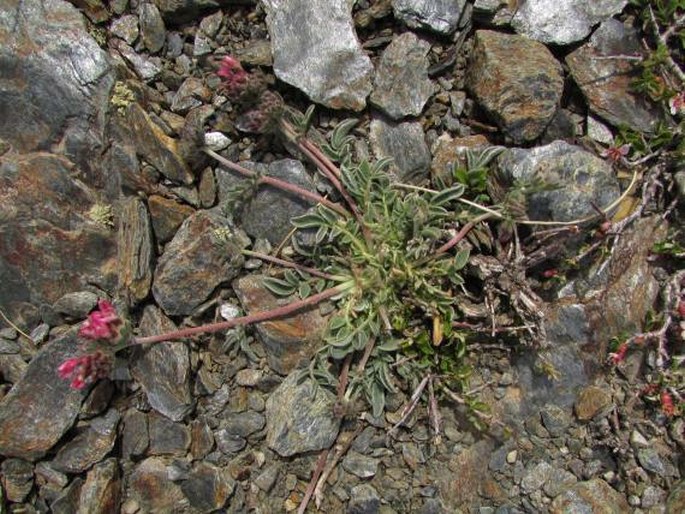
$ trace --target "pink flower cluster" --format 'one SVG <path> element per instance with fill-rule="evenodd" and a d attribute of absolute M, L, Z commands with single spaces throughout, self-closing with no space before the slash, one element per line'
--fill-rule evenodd
<path fill-rule="evenodd" d="M 68 359 L 61 364 L 57 370 L 60 378 L 71 381 L 71 387 L 79 390 L 101 378 L 108 377 L 112 365 L 111 350 L 107 351 L 97 350 L 82 356 Z M 99 300 L 97 309 L 90 313 L 78 331 L 78 335 L 84 339 L 98 343 L 105 343 L 113 346 L 119 339 L 121 334 L 120 330 L 123 323 L 112 304 L 106 300 Z"/>
<path fill-rule="evenodd" d="M 82 389 L 87 385 L 101 378 L 106 378 L 109 374 L 111 367 L 111 358 L 100 351 L 99 351 L 79 357 L 70 358 L 63 362 L 58 368 L 58 373 L 61 379 L 71 380 L 70 386 L 75 389 Z"/>
<path fill-rule="evenodd" d="M 619 147 L 615 146 L 612 146 L 606 149 L 601 153 L 601 157 L 607 158 L 613 162 L 617 162 L 626 157 L 630 150 L 631 144 L 625 144 Z"/>
<path fill-rule="evenodd" d="M 226 56 L 225 55 L 216 74 L 224 80 L 223 86 L 229 97 L 234 98 L 239 97 L 246 87 L 248 82 L 248 75 L 238 60 L 230 56 Z"/>
<path fill-rule="evenodd" d="M 99 300 L 98 305 L 98 309 L 90 313 L 88 317 L 79 330 L 78 335 L 86 339 L 95 340 L 107 340 L 113 342 L 119 337 L 119 328 L 122 323 L 113 305 L 108 300 Z"/>
<path fill-rule="evenodd" d="M 681 114 L 685 113 L 685 91 L 681 91 L 675 95 L 671 99 L 670 97 L 669 103 L 670 111 L 672 115 Z"/>

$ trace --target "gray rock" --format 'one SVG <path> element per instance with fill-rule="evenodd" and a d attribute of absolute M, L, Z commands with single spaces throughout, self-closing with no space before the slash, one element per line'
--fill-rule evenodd
<path fill-rule="evenodd" d="M 168 459 L 161 457 L 150 457 L 136 464 L 128 479 L 126 493 L 127 500 L 136 502 L 140 509 L 145 512 L 178 512 L 188 505 L 188 501 L 181 489 L 180 485 L 168 479 L 170 464 Z"/>
<path fill-rule="evenodd" d="M 183 223 L 159 260 L 154 273 L 153 294 L 157 302 L 168 315 L 187 315 L 208 298 L 217 286 L 235 277 L 239 272 L 244 260 L 240 249 L 246 245 L 235 229 L 230 228 L 228 220 L 216 212 L 210 211 L 202 211 L 194 214 Z"/>
<path fill-rule="evenodd" d="M 117 243 L 119 289 L 126 298 L 130 305 L 135 305 L 148 296 L 152 280 L 152 270 L 154 255 L 152 227 L 149 214 L 143 201 L 134 197 L 123 199 L 120 205 L 119 224 Z"/>
<path fill-rule="evenodd" d="M 255 432 L 262 429 L 266 422 L 265 418 L 261 413 L 248 411 L 247 412 L 229 415 L 227 420 L 221 425 L 227 432 L 227 433 L 240 436 L 244 438 Z"/>
<path fill-rule="evenodd" d="M 269 366 L 275 371 L 282 374 L 287 374 L 299 365 L 307 363 L 318 349 L 327 324 L 327 317 L 321 315 L 317 306 L 312 306 L 289 316 L 263 323 L 258 324 L 256 328 L 266 352 Z M 290 300 L 275 297 L 263 284 L 263 277 L 259 275 L 249 275 L 236 280 L 233 284 L 233 288 L 247 314 L 253 314 L 275 308 L 289 302 Z"/>
<path fill-rule="evenodd" d="M 132 47 L 122 40 L 112 40 L 112 46 L 126 62 L 130 64 L 139 78 L 145 82 L 151 82 L 156 79 L 163 69 L 159 58 L 151 57 L 146 57 L 137 53 Z"/>
<path fill-rule="evenodd" d="M 527 467 L 520 484 L 523 491 L 528 494 L 541 489 L 544 485 L 553 475 L 554 469 L 549 463 L 543 461 L 536 464 L 530 463 Z"/>
<path fill-rule="evenodd" d="M 0 454 L 6 457 L 17 457 L 27 460 L 33 461 L 45 455 L 71 427 L 78 414 L 87 391 L 80 391 L 70 388 L 68 382 L 59 378 L 56 369 L 63 361 L 74 356 L 79 351 L 74 330 L 43 347 L 32 360 L 21 378 L 0 402 Z"/>
<path fill-rule="evenodd" d="M 196 211 L 189 206 L 161 196 L 153 195 L 148 198 L 148 207 L 153 227 L 157 242 L 161 244 L 168 242 L 174 235 L 182 223 Z"/>
<path fill-rule="evenodd" d="M 85 20 L 79 11 L 69 3 L 57 0 L 28 0 L 28 1 L 5 3 L 0 22 L 0 74 L 3 78 L 3 93 L 0 98 L 0 137 L 19 151 L 48 150 L 53 143 L 60 141 L 78 164 L 86 164 L 100 154 L 103 148 L 104 112 L 107 108 L 110 90 L 114 82 L 114 76 L 105 53 L 87 32 Z"/>
<path fill-rule="evenodd" d="M 374 89 L 369 100 L 373 105 L 384 111 L 387 115 L 396 120 L 409 116 L 418 116 L 435 89 L 434 85 L 428 77 L 427 71 L 428 67 L 427 55 L 430 48 L 429 43 L 418 39 L 414 34 L 407 32 L 393 39 L 391 43 L 383 52 L 375 75 Z"/>
<path fill-rule="evenodd" d="M 161 50 L 166 39 L 166 28 L 159 10 L 155 4 L 151 2 L 145 2 L 140 4 L 139 9 L 139 16 L 140 30 L 142 34 L 142 42 L 149 52 L 155 53 Z"/>
<path fill-rule="evenodd" d="M 235 483 L 226 468 L 220 468 L 207 463 L 198 463 L 188 475 L 187 479 L 181 481 L 180 485 L 183 492 L 187 498 L 190 506 L 197 511 L 204 513 L 209 513 L 223 508 L 235 489 Z"/>
<path fill-rule="evenodd" d="M 627 3 L 627 0 L 597 0 L 590 2 L 583 0 L 528 0 L 519 5 L 511 22 L 512 27 L 520 34 L 541 42 L 562 45 L 573 43 L 584 39 L 598 23 L 604 21 L 621 12 Z"/>
<path fill-rule="evenodd" d="M 310 202 L 270 186 L 262 185 L 253 197 L 245 200 L 241 215 L 241 225 L 248 234 L 256 238 L 265 238 L 275 245 L 279 245 L 292 229 L 291 218 L 304 214 L 311 206 Z M 284 180 L 312 192 L 316 190 L 315 183 L 300 162 L 292 159 L 284 159 L 273 162 L 267 167 L 250 163 L 241 163 L 246 167 L 272 177 Z M 216 178 L 218 185 L 218 193 L 220 204 L 228 200 L 230 190 L 246 178 L 233 172 L 220 168 L 216 172 Z"/>
<path fill-rule="evenodd" d="M 360 478 L 369 478 L 376 475 L 378 466 L 378 460 L 374 458 L 363 455 L 355 451 L 349 451 L 345 456 L 342 463 L 343 469 L 352 474 Z"/>
<path fill-rule="evenodd" d="M 558 437 L 562 435 L 571 423 L 572 419 L 567 409 L 563 409 L 555 405 L 547 405 L 541 412 L 542 423 L 552 437 Z"/>
<path fill-rule="evenodd" d="M 139 33 L 138 18 L 133 15 L 124 15 L 113 20 L 109 29 L 111 34 L 124 40 L 127 44 L 132 45 L 137 40 Z"/>
<path fill-rule="evenodd" d="M 215 36 L 219 29 L 224 16 L 222 11 L 220 10 L 210 15 L 205 17 L 200 21 L 199 26 L 200 30 L 205 34 L 211 38 Z"/>
<path fill-rule="evenodd" d="M 191 424 L 191 440 L 190 453 L 194 460 L 199 460 L 207 456 L 214 446 L 214 438 L 210 427 L 205 421 L 196 419 Z"/>
<path fill-rule="evenodd" d="M 123 421 L 123 430 L 121 442 L 122 453 L 124 457 L 129 459 L 142 456 L 149 446 L 149 439 L 147 415 L 136 409 L 130 409 L 124 414 Z"/>
<path fill-rule="evenodd" d="M 611 403 L 611 393 L 605 389 L 595 386 L 588 386 L 579 392 L 575 405 L 575 412 L 578 419 L 582 421 L 587 421 L 591 419 L 600 412 L 607 408 Z"/>
<path fill-rule="evenodd" d="M 119 511 L 121 483 L 120 485 L 119 467 L 116 458 L 111 458 L 97 464 L 89 471 L 83 484 L 80 490 L 78 514 L 84 513 L 93 514 L 107 514 Z"/>
<path fill-rule="evenodd" d="M 430 151 L 426 142 L 421 124 L 417 122 L 391 123 L 381 119 L 371 121 L 369 136 L 374 153 L 377 158 L 383 158 L 388 157 L 393 159 L 390 169 L 400 182 L 420 182 L 428 177 L 431 160 Z"/>
<path fill-rule="evenodd" d="M 333 415 L 335 396 L 308 379 L 298 384 L 298 373 L 291 373 L 270 396 L 266 405 L 267 431 L 266 441 L 269 447 L 283 457 L 288 457 L 301 453 L 329 448 L 337 437 L 341 420 Z"/>
<path fill-rule="evenodd" d="M 431 30 L 440 34 L 449 35 L 457 30 L 462 14 L 467 4 L 466 0 L 392 0 L 392 5 L 395 17 L 403 22 L 412 28 L 425 29 Z"/>
<path fill-rule="evenodd" d="M 165 455 L 184 456 L 190 444 L 190 432 L 186 425 L 179 423 L 175 423 L 164 417 L 155 413 L 148 414 L 148 427 L 150 440 L 149 447 L 149 454 L 154 455 Z"/>
<path fill-rule="evenodd" d="M 254 480 L 254 484 L 262 490 L 267 493 L 272 489 L 278 478 L 280 473 L 278 464 L 273 464 L 266 467 Z"/>
<path fill-rule="evenodd" d="M 211 99 L 211 92 L 204 83 L 202 79 L 195 77 L 188 77 L 183 82 L 174 96 L 171 105 L 171 110 L 176 113 L 184 114 L 192 109 L 201 105 Z"/>
<path fill-rule="evenodd" d="M 227 429 L 221 429 L 213 433 L 218 449 L 223 453 L 227 455 L 232 455 L 237 453 L 247 445 L 247 441 L 242 437 L 232 433 Z"/>
<path fill-rule="evenodd" d="M 10 458 L 3 461 L 0 470 L 2 473 L 2 485 L 4 486 L 6 499 L 11 502 L 20 503 L 24 501 L 33 487 L 33 482 L 34 468 L 33 464 L 21 459 Z"/>
<path fill-rule="evenodd" d="M 75 319 L 85 319 L 90 311 L 96 307 L 98 300 L 98 296 L 94 293 L 87 291 L 80 291 L 78 292 L 68 293 L 59 298 L 53 305 L 53 309 L 59 313 Z"/>
<path fill-rule="evenodd" d="M 353 487 L 350 492 L 350 500 L 347 509 L 347 514 L 375 514 L 379 512 L 380 504 L 380 497 L 376 489 L 372 486 L 368 484 L 362 484 Z"/>
<path fill-rule="evenodd" d="M 624 496 L 609 486 L 604 480 L 598 479 L 594 479 L 586 482 L 580 482 L 570 488 L 555 498 L 550 507 L 550 514 L 574 513 L 613 514 L 620 514 L 631 511 Z"/>
<path fill-rule="evenodd" d="M 640 65 L 632 60 L 608 58 L 617 55 L 629 55 L 641 52 L 642 48 L 636 30 L 626 27 L 618 20 L 613 19 L 605 22 L 596 30 L 589 42 L 577 49 L 566 57 L 566 62 L 573 78 L 580 88 L 588 103 L 591 111 L 615 126 L 626 125 L 643 132 L 652 132 L 658 121 L 662 118 L 658 106 L 650 102 L 645 94 L 632 92 L 632 83 Z"/>
<path fill-rule="evenodd" d="M 194 403 L 190 389 L 190 359 L 188 346 L 184 343 L 174 342 L 163 342 L 137 348 L 132 359 L 131 374 L 141 385 L 152 408 L 174 421 L 180 421 L 192 410 Z M 174 330 L 174 324 L 155 307 L 150 305 L 144 309 L 140 325 L 141 335 L 151 335 Z"/>
<path fill-rule="evenodd" d="M 71 440 L 61 447 L 52 463 L 53 468 L 68 473 L 79 473 L 88 469 L 94 464 L 102 460 L 113 448 L 117 434 L 117 429 L 120 419 L 119 413 L 114 409 L 110 409 L 104 416 L 91 420 L 88 426 L 84 428 Z"/>
<path fill-rule="evenodd" d="M 620 196 L 620 190 L 611 166 L 601 159 L 582 149 L 562 141 L 556 141 L 547 145 L 528 150 L 513 148 L 505 150 L 498 159 L 497 166 L 506 176 L 518 180 L 540 180 L 544 185 L 557 186 L 554 190 L 535 192 L 528 196 L 528 216 L 534 220 L 570 221 L 595 214 L 593 204 L 601 208 L 608 206 Z"/>
<path fill-rule="evenodd" d="M 483 107 L 502 130 L 517 144 L 536 139 L 541 135 L 556 113 L 563 90 L 563 73 L 560 64 L 545 46 L 525 37 L 484 30 L 476 31 L 474 46 L 470 64 L 467 70 L 466 84 L 478 102 Z"/>
<path fill-rule="evenodd" d="M 576 476 L 570 472 L 562 469 L 557 469 L 555 468 L 550 479 L 546 481 L 543 487 L 544 493 L 551 498 L 555 498 L 562 493 L 574 485 L 578 480 Z"/>
<path fill-rule="evenodd" d="M 646 448 L 641 448 L 636 451 L 637 457 L 640 464 L 643 468 L 658 476 L 664 477 L 668 476 L 671 477 L 678 476 L 678 473 L 676 469 L 669 459 L 659 453 L 656 448 L 650 447 Z"/>
<path fill-rule="evenodd" d="M 369 57 L 363 52 L 355 33 L 351 13 L 352 4 L 345 0 L 265 0 L 263 4 L 267 14 L 266 21 L 271 40 L 275 74 L 279 79 L 300 89 L 314 101 L 334 109 L 348 109 L 359 111 L 365 107 L 367 97 L 371 90 L 371 79 L 373 68 Z"/>
<path fill-rule="evenodd" d="M 80 493 L 84 480 L 77 476 L 55 499 L 50 505 L 51 512 L 58 514 L 71 514 L 78 512 L 78 508 L 80 499 Z"/>

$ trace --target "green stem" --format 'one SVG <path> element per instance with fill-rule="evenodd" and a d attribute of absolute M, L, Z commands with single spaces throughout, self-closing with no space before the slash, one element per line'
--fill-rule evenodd
<path fill-rule="evenodd" d="M 134 338 L 130 345 L 155 343 L 180 339 L 200 334 L 217 332 L 238 326 L 248 325 L 281 318 L 307 307 L 314 305 L 348 290 L 355 286 L 355 281 L 348 281 L 314 295 L 274 309 L 236 318 L 222 322 L 213 323 L 151 336 Z"/>
<path fill-rule="evenodd" d="M 317 194 L 285 181 L 273 177 L 265 176 L 259 176 L 259 183 L 267 184 L 285 191 L 290 192 L 305 199 L 324 205 L 347 218 L 350 214 L 346 209 L 339 204 L 331 201 Z M 228 168 L 245 176 L 253 178 L 257 173 L 230 161 L 212 150 L 205 148 L 204 152 Z"/>

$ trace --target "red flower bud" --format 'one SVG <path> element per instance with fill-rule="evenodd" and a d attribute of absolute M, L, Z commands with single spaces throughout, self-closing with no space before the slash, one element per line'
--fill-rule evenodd
<path fill-rule="evenodd" d="M 672 417 L 675 413 L 675 406 L 673 402 L 673 399 L 670 393 L 666 389 L 662 389 L 660 396 L 661 405 L 663 413 L 667 416 Z"/>

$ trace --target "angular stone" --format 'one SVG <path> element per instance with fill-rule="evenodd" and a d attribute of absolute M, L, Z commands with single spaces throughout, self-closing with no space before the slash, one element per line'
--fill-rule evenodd
<path fill-rule="evenodd" d="M 231 433 L 228 429 L 221 429 L 214 432 L 214 437 L 218 449 L 223 453 L 230 456 L 235 454 L 242 450 L 247 445 L 247 441 L 242 437 L 236 434 Z"/>
<path fill-rule="evenodd" d="M 643 468 L 656 475 L 662 477 L 673 477 L 678 476 L 678 472 L 675 467 L 669 459 L 663 455 L 661 455 L 657 449 L 652 447 L 638 449 L 636 453 L 637 455 L 638 461 Z"/>
<path fill-rule="evenodd" d="M 247 437 L 251 434 L 260 430 L 264 427 L 266 421 L 263 415 L 257 412 L 247 411 L 248 412 L 226 415 L 224 416 L 228 418 L 222 423 L 222 427 L 229 433 L 243 437 Z"/>
<path fill-rule="evenodd" d="M 126 119 L 132 134 L 132 140 L 136 146 L 137 153 L 169 179 L 178 183 L 191 184 L 194 178 L 189 168 L 180 155 L 178 141 L 166 135 L 158 125 L 152 121 L 150 117 L 139 104 L 133 103 L 128 106 L 126 113 Z"/>
<path fill-rule="evenodd" d="M 418 116 L 435 89 L 434 85 L 427 75 L 428 65 L 427 55 L 430 48 L 429 43 L 418 39 L 414 34 L 407 32 L 393 39 L 391 43 L 383 52 L 375 76 L 373 92 L 370 97 L 370 102 L 396 121 L 406 116 Z"/>
<path fill-rule="evenodd" d="M 233 493 L 235 486 L 235 482 L 231 477 L 228 470 L 224 468 L 220 468 L 207 463 L 199 463 L 192 469 L 187 478 L 180 483 L 181 489 L 187 498 L 190 506 L 194 509 L 202 513 L 209 513 L 223 508 L 229 498 Z"/>
<path fill-rule="evenodd" d="M 493 442 L 485 440 L 474 444 L 452 457 L 448 464 L 449 473 L 445 468 L 444 462 L 437 467 L 435 461 L 430 461 L 432 475 L 441 492 L 448 512 L 453 512 L 472 504 L 477 499 L 480 486 L 485 480 L 488 475 L 488 459 L 483 457 L 490 454 L 493 448 Z"/>
<path fill-rule="evenodd" d="M 291 218 L 304 214 L 312 206 L 310 202 L 276 188 L 263 184 L 252 198 L 246 199 L 241 216 L 241 225 L 248 234 L 256 238 L 265 238 L 275 245 L 280 244 L 293 228 Z M 260 165 L 254 166 L 250 163 L 242 163 L 247 167 L 269 176 L 283 180 L 312 192 L 316 190 L 314 182 L 301 163 L 292 159 L 284 159 L 271 163 L 267 168 Z M 227 202 L 230 190 L 245 179 L 232 172 L 219 168 L 216 173 L 220 203 Z"/>
<path fill-rule="evenodd" d="M 117 18 L 112 21 L 109 29 L 111 34 L 122 39 L 131 46 L 137 39 L 139 35 L 138 19 L 136 16 L 128 14 Z"/>
<path fill-rule="evenodd" d="M 661 116 L 659 107 L 648 100 L 646 95 L 632 92 L 632 83 L 640 65 L 635 61 L 626 59 L 604 58 L 619 55 L 639 54 L 642 50 L 636 30 L 627 27 L 618 20 L 613 19 L 605 22 L 596 30 L 589 42 L 577 49 L 566 57 L 566 62 L 573 78 L 580 88 L 588 103 L 591 111 L 614 126 L 627 125 L 642 132 L 652 132 Z"/>
<path fill-rule="evenodd" d="M 234 278 L 239 272 L 244 260 L 241 252 L 244 242 L 229 225 L 228 220 L 214 211 L 202 211 L 194 214 L 184 222 L 160 258 L 154 273 L 153 294 L 158 304 L 168 315 L 187 315 L 208 298 L 211 293 L 221 284 Z"/>
<path fill-rule="evenodd" d="M 604 389 L 594 386 L 588 386 L 580 392 L 575 404 L 575 409 L 576 417 L 582 421 L 587 421 L 591 419 L 598 413 L 607 407 L 611 404 L 611 396 L 609 392 Z"/>
<path fill-rule="evenodd" d="M 90 220 L 89 211 L 96 202 L 95 194 L 81 182 L 73 176 L 73 164 L 65 158 L 45 153 L 6 156 L 0 158 L 0 218 L 4 227 L 0 234 L 0 275 L 3 286 L 0 290 L 0 309 L 20 326 L 26 321 L 35 326 L 31 305 L 52 304 L 65 294 L 90 288 L 95 283 L 105 290 L 111 289 L 115 278 L 114 260 L 116 251 L 112 232 Z"/>
<path fill-rule="evenodd" d="M 104 416 L 91 420 L 88 426 L 84 428 L 71 440 L 61 447 L 52 463 L 55 469 L 68 473 L 79 473 L 88 469 L 94 464 L 102 460 L 112 449 L 115 443 L 120 416 L 116 410 L 110 409 Z"/>
<path fill-rule="evenodd" d="M 182 505 L 187 505 L 187 500 L 181 489 L 180 485 L 168 479 L 170 460 L 160 457 L 150 457 L 137 464 L 128 479 L 126 493 L 127 499 L 135 501 L 143 512 L 177 512 Z"/>
<path fill-rule="evenodd" d="M 399 19 L 412 28 L 419 29 L 428 29 L 440 34 L 449 35 L 457 30 L 462 13 L 467 4 L 466 0 L 391 0 L 395 18 Z"/>
<path fill-rule="evenodd" d="M 541 135 L 556 113 L 563 90 L 563 72 L 559 63 L 545 46 L 525 37 L 484 30 L 478 30 L 476 34 L 470 65 L 467 71 L 466 84 L 478 102 L 487 112 L 501 129 L 517 144 L 534 140 Z"/>
<path fill-rule="evenodd" d="M 89 312 L 96 307 L 98 300 L 98 295 L 89 291 L 78 291 L 80 292 L 67 293 L 57 300 L 53 305 L 53 309 L 57 312 L 74 319 L 85 319 Z"/>
<path fill-rule="evenodd" d="M 190 453 L 194 460 L 201 460 L 211 451 L 214 445 L 214 438 L 210 427 L 205 421 L 196 419 L 191 424 L 191 438 Z"/>
<path fill-rule="evenodd" d="M 210 208 L 215 204 L 217 193 L 217 186 L 212 168 L 208 167 L 202 171 L 199 185 L 198 186 L 198 192 L 200 203 L 203 208 Z"/>
<path fill-rule="evenodd" d="M 593 154 L 563 141 L 556 141 L 548 145 L 527 149 L 509 148 L 498 157 L 497 166 L 506 176 L 518 180 L 541 180 L 544 185 L 557 186 L 553 190 L 535 192 L 527 196 L 527 211 L 530 219 L 535 220 L 570 221 L 595 214 L 595 206 L 603 208 L 608 206 L 621 195 L 618 182 L 610 165 Z"/>
<path fill-rule="evenodd" d="M 267 431 L 266 440 L 269 447 L 283 457 L 288 457 L 301 453 L 329 448 L 334 442 L 338 434 L 341 420 L 333 414 L 335 396 L 309 379 L 298 384 L 298 373 L 291 373 L 270 396 L 266 404 Z"/>
<path fill-rule="evenodd" d="M 571 417 L 567 409 L 564 409 L 555 405 L 548 405 L 541 411 L 542 423 L 552 437 L 559 437 L 563 434 L 572 421 Z"/>
<path fill-rule="evenodd" d="M 545 494 L 551 498 L 554 498 L 574 485 L 578 480 L 574 474 L 566 470 L 554 469 L 552 473 L 552 479 L 546 481 L 543 487 Z"/>
<path fill-rule="evenodd" d="M 369 58 L 363 51 L 355 33 L 351 12 L 352 4 L 346 0 L 265 0 L 263 4 L 267 14 L 266 22 L 270 37 L 274 59 L 274 72 L 279 79 L 300 89 L 314 101 L 334 109 L 362 110 L 366 104 L 366 98 L 370 92 L 373 67 Z M 292 30 L 297 26 L 302 30 Z"/>
<path fill-rule="evenodd" d="M 350 492 L 350 500 L 346 512 L 348 514 L 374 514 L 379 512 L 380 502 L 380 496 L 375 488 L 369 484 L 361 484 L 353 487 Z"/>
<path fill-rule="evenodd" d="M 360 478 L 369 478 L 376 475 L 378 466 L 378 460 L 374 458 L 363 455 L 355 451 L 349 451 L 345 456 L 342 463 L 343 469 L 352 474 Z"/>
<path fill-rule="evenodd" d="M 261 341 L 266 349 L 269 366 L 278 373 L 286 374 L 299 365 L 309 361 L 319 345 L 327 323 L 327 318 L 321 315 L 317 306 L 313 306 L 286 317 L 261 323 L 256 326 Z M 245 310 L 249 314 L 266 311 L 287 303 L 292 300 L 277 298 L 262 285 L 263 277 L 258 275 L 249 275 L 236 280 L 233 284 L 233 288 Z"/>
<path fill-rule="evenodd" d="M 540 490 L 547 481 L 553 476 L 554 468 L 548 463 L 543 461 L 533 465 L 532 463 L 528 465 L 525 473 L 521 481 L 521 487 L 524 493 L 529 494 L 536 490 Z"/>
<path fill-rule="evenodd" d="M 618 492 L 601 479 L 595 479 L 585 482 L 580 482 L 570 488 L 566 491 L 555 498 L 550 507 L 550 514 L 563 514 L 571 512 L 591 512 L 594 514 L 622 514 L 631 510 L 624 495 Z"/>
<path fill-rule="evenodd" d="M 211 100 L 211 92 L 202 79 L 195 77 L 188 77 L 183 82 L 174 96 L 171 105 L 171 110 L 176 113 L 186 114 L 191 109 L 199 106 Z"/>
<path fill-rule="evenodd" d="M 452 180 L 455 165 L 464 163 L 465 159 L 465 151 L 471 149 L 482 149 L 492 145 L 483 135 L 470 136 L 459 138 L 452 138 L 449 134 L 445 133 L 436 140 L 431 149 L 433 157 L 431 164 L 431 177 L 446 180 Z"/>
<path fill-rule="evenodd" d="M 148 207 L 152 221 L 152 224 L 157 241 L 162 244 L 170 240 L 174 235 L 184 220 L 194 213 L 196 210 L 189 206 L 165 197 L 154 195 L 148 198 Z"/>
<path fill-rule="evenodd" d="M 76 477 L 50 505 L 51 512 L 55 514 L 72 514 L 78 511 L 80 496 L 80 491 L 84 481 L 81 477 Z"/>
<path fill-rule="evenodd" d="M 381 119 L 371 121 L 369 136 L 374 153 L 377 158 L 389 158 L 393 160 L 389 168 L 396 176 L 400 182 L 420 182 L 428 177 L 431 158 L 429 149 L 427 145 L 421 124 L 417 122 L 391 123 Z"/>
<path fill-rule="evenodd" d="M 122 453 L 124 457 L 129 459 L 143 455 L 149 445 L 148 423 L 146 414 L 136 409 L 130 409 L 124 414 L 123 421 L 123 430 L 121 443 Z"/>
<path fill-rule="evenodd" d="M 119 512 L 120 496 L 120 486 L 119 467 L 116 458 L 111 458 L 95 465 L 88 473 L 80 491 L 79 506 L 78 514 L 107 514 L 115 512 Z"/>
<path fill-rule="evenodd" d="M 550 43 L 560 45 L 564 45 L 580 41 L 590 34 L 593 27 L 599 23 L 621 12 L 627 3 L 627 0 L 594 0 L 590 2 L 583 0 L 528 0 L 518 5 L 511 23 L 516 32 L 543 43 Z"/>
<path fill-rule="evenodd" d="M 685 480 L 680 480 L 673 485 L 666 501 L 666 512 L 669 514 L 673 514 L 685 512 Z"/>
<path fill-rule="evenodd" d="M 190 444 L 190 433 L 188 427 L 179 423 L 175 423 L 164 417 L 155 413 L 151 413 L 148 417 L 149 437 L 150 437 L 149 454 L 154 455 L 166 455 L 184 456 Z"/>
<path fill-rule="evenodd" d="M 166 38 L 166 28 L 159 10 L 155 4 L 146 2 L 139 5 L 139 14 L 140 30 L 142 34 L 142 40 L 144 45 L 150 53 L 155 53 L 162 49 Z"/>
<path fill-rule="evenodd" d="M 137 348 L 132 359 L 131 374 L 141 385 L 147 396 L 148 401 L 151 407 L 173 421 L 180 421 L 193 410 L 194 403 L 190 389 L 190 376 L 191 372 L 189 350 L 187 344 L 175 342 L 161 342 Z M 155 306 L 150 305 L 145 307 L 140 324 L 141 334 L 146 336 L 175 330 L 175 325 Z"/>
<path fill-rule="evenodd" d="M 34 467 L 32 463 L 19 459 L 11 458 L 3 461 L 0 470 L 2 473 L 2 485 L 4 488 L 5 496 L 10 502 L 19 503 L 23 502 L 33 487 L 33 483 Z"/>
<path fill-rule="evenodd" d="M 0 76 L 4 77 L 0 99 L 0 137 L 19 151 L 48 150 L 53 143 L 60 142 L 76 154 L 73 159 L 80 164 L 96 157 L 103 149 L 104 115 L 114 78 L 106 53 L 87 32 L 85 20 L 79 11 L 67 2 L 50 0 L 5 1 L 0 19 Z M 92 137 L 91 146 L 80 146 L 87 137 Z"/>
<path fill-rule="evenodd" d="M 146 82 L 151 82 L 158 77 L 162 70 L 160 58 L 155 57 L 149 58 L 136 52 L 132 47 L 122 40 L 112 40 L 111 48 L 117 51 L 122 59 L 131 65 L 140 79 Z"/>
<path fill-rule="evenodd" d="M 144 203 L 139 199 L 132 196 L 123 200 L 120 205 L 118 239 L 118 264 L 119 290 L 125 294 L 130 305 L 135 305 L 148 296 L 152 280 L 152 269 L 154 254 L 152 228 L 149 215 Z"/>
<path fill-rule="evenodd" d="M 23 376 L 0 402 L 0 454 L 7 457 L 17 457 L 27 460 L 34 461 L 45 455 L 71 427 L 78 414 L 83 400 L 87 392 L 70 388 L 68 382 L 59 378 L 56 369 L 62 362 L 78 353 L 78 347 L 74 330 L 45 345 L 32 360 Z"/>

